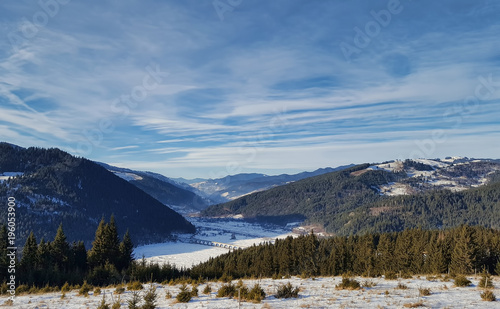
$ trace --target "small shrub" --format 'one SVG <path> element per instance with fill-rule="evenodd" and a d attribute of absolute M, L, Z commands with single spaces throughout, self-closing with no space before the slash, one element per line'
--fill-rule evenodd
<path fill-rule="evenodd" d="M 29 286 L 24 284 L 19 285 L 16 289 L 16 295 L 26 293 L 30 290 Z"/>
<path fill-rule="evenodd" d="M 165 299 L 166 298 L 167 299 L 171 299 L 172 297 L 172 295 L 170 291 L 166 291 Z"/>
<path fill-rule="evenodd" d="M 88 294 L 91 290 L 92 292 L 92 287 L 86 282 L 88 281 L 84 281 L 84 282 L 80 288 L 79 291 L 79 295 L 88 296 Z"/>
<path fill-rule="evenodd" d="M 367 288 L 371 288 L 377 285 L 378 284 L 374 282 L 369 280 L 365 280 L 362 285 L 362 286 Z"/>
<path fill-rule="evenodd" d="M 70 286 L 68 282 L 65 282 L 61 289 L 61 292 L 69 292 L 71 290 Z"/>
<path fill-rule="evenodd" d="M 124 287 L 120 285 L 121 286 L 117 286 L 115 289 L 114 294 L 123 294 L 125 292 L 125 288 Z"/>
<path fill-rule="evenodd" d="M 203 294 L 210 294 L 212 292 L 212 288 L 210 284 L 207 284 L 203 290 Z"/>
<path fill-rule="evenodd" d="M 101 294 L 101 290 L 98 286 L 95 290 L 94 288 L 94 293 L 92 293 L 96 296 L 100 295 Z"/>
<path fill-rule="evenodd" d="M 127 302 L 128 306 L 128 309 L 139 309 L 140 296 L 138 291 L 133 291 L 131 295 L 132 295 L 131 300 L 130 298 Z"/>
<path fill-rule="evenodd" d="M 422 296 L 427 296 L 431 295 L 431 290 L 428 288 L 419 288 L 419 295 Z"/>
<path fill-rule="evenodd" d="M 157 295 L 156 291 L 156 287 L 151 284 L 148 290 L 144 296 L 144 300 L 145 302 L 141 309 L 155 309 L 157 304 L 156 303 Z"/>
<path fill-rule="evenodd" d="M 421 307 L 425 306 L 423 302 L 424 301 L 420 301 L 416 303 L 409 303 L 402 305 L 406 308 L 414 308 Z"/>
<path fill-rule="evenodd" d="M 404 284 L 401 282 L 399 282 L 396 288 L 399 289 L 404 289 L 402 290 L 408 289 L 408 286 Z"/>
<path fill-rule="evenodd" d="M 99 309 L 110 309 L 110 306 L 106 303 L 105 299 L 105 295 L 103 293 L 103 297 L 98 307 L 96 308 Z"/>
<path fill-rule="evenodd" d="M 482 273 L 481 274 L 481 279 L 478 285 L 478 287 L 483 288 L 494 288 L 491 276 L 488 272 L 484 269 Z"/>
<path fill-rule="evenodd" d="M 217 293 L 217 297 L 226 297 L 233 298 L 236 293 L 236 287 L 231 283 L 227 283 L 229 284 L 225 284 L 220 287 Z"/>
<path fill-rule="evenodd" d="M 181 290 L 179 294 L 176 297 L 177 301 L 183 303 L 187 303 L 191 300 L 192 296 L 191 295 L 191 291 L 188 289 L 186 284 L 183 284 L 180 289 Z"/>
<path fill-rule="evenodd" d="M 66 298 L 66 294 L 64 291 L 61 296 L 61 299 L 65 299 Z"/>
<path fill-rule="evenodd" d="M 337 284 L 336 288 L 339 289 L 356 290 L 361 288 L 361 286 L 359 282 L 357 280 L 344 277 L 343 276 L 342 281 L 338 286 Z"/>
<path fill-rule="evenodd" d="M 482 300 L 485 301 L 496 301 L 496 297 L 491 290 L 487 290 L 480 294 Z"/>
<path fill-rule="evenodd" d="M 455 277 L 454 282 L 456 287 L 466 287 L 470 285 L 471 285 L 471 281 L 466 278 L 466 277 L 462 275 L 459 275 Z"/>
<path fill-rule="evenodd" d="M 282 284 L 281 283 L 277 290 L 277 294 L 274 296 L 277 298 L 298 298 L 299 288 L 300 287 L 293 287 L 291 283 L 289 281 L 286 285 Z"/>
<path fill-rule="evenodd" d="M 143 289 L 143 285 L 138 281 L 128 282 L 127 289 L 129 290 L 136 291 L 141 290 Z"/>
<path fill-rule="evenodd" d="M 0 294 L 3 295 L 7 294 L 7 292 L 9 288 L 6 281 L 4 281 L 0 286 Z"/>
<path fill-rule="evenodd" d="M 193 285 L 191 292 L 191 296 L 194 297 L 198 297 L 199 290 L 198 290 L 197 286 Z"/>
<path fill-rule="evenodd" d="M 247 300 L 259 303 L 265 298 L 266 294 L 264 290 L 262 288 L 257 282 L 248 293 L 246 297 L 246 301 Z"/>
<path fill-rule="evenodd" d="M 121 302 L 120 295 L 118 298 L 113 304 L 111 308 L 112 309 L 120 309 L 121 307 Z"/>
<path fill-rule="evenodd" d="M 398 278 L 396 273 L 391 271 L 387 272 L 386 271 L 385 278 L 387 280 L 396 280 Z"/>
<path fill-rule="evenodd" d="M 52 288 L 48 287 L 48 284 L 41 290 L 35 286 L 34 285 L 29 289 L 28 294 L 35 294 L 40 292 L 47 293 L 51 291 L 51 289 Z"/>

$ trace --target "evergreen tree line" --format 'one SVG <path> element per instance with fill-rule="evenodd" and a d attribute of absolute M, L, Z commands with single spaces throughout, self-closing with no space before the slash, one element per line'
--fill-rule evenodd
<path fill-rule="evenodd" d="M 500 275 L 500 231 L 483 227 L 463 225 L 454 229 L 429 231 L 420 229 L 405 230 L 400 232 L 319 238 L 313 233 L 295 238 L 289 237 L 244 249 L 235 250 L 188 269 L 180 269 L 168 264 L 162 265 L 133 260 L 133 245 L 127 232 L 119 242 L 113 216 L 109 223 L 101 220 L 91 249 L 87 251 L 82 241 L 70 244 L 66 240 L 61 225 L 54 240 L 50 243 L 43 240 L 38 243 L 32 233 L 26 242 L 16 274 L 19 284 L 41 287 L 46 286 L 61 286 L 67 282 L 73 285 L 80 285 L 87 281 L 94 286 L 103 286 L 136 280 L 143 282 L 162 282 L 186 278 L 196 279 L 203 278 L 216 279 L 254 277 L 278 277 L 291 275 L 312 276 L 337 276 L 347 274 L 369 276 L 391 275 L 436 274 L 449 273 L 453 275 L 468 274 L 485 270 L 490 273 Z M 0 260 L 0 280 L 7 282 L 6 237 L 6 230 L 3 225 L 0 229 L 0 236 L 2 254 Z"/>
<path fill-rule="evenodd" d="M 389 233 L 357 235 L 345 237 L 333 237 L 320 239 L 314 234 L 294 238 L 290 237 L 270 243 L 231 252 L 196 266 L 190 270 L 191 277 L 215 278 L 228 277 L 238 278 L 251 276 L 260 277 L 269 277 L 293 275 L 312 276 L 336 276 L 349 273 L 354 275 L 375 276 L 394 274 L 469 274 L 484 270 L 500 275 L 500 231 L 492 229 L 462 225 L 454 229 L 429 231 L 415 229 Z"/>
<path fill-rule="evenodd" d="M 102 285 L 120 281 L 125 273 L 130 270 L 133 259 L 133 245 L 128 230 L 120 242 L 114 218 L 112 215 L 108 224 L 102 219 L 97 228 L 94 241 L 91 249 L 87 251 L 82 241 L 68 243 L 61 223 L 53 241 L 46 241 L 42 238 L 38 243 L 32 231 L 29 235 L 22 250 L 21 259 L 16 262 L 16 280 L 21 284 L 40 287 L 45 285 L 54 286 L 62 286 L 66 281 L 70 284 L 82 284 L 85 279 L 95 285 Z M 0 259 L 0 281 L 8 281 L 6 248 L 7 248 L 7 228 L 3 224 L 0 228 L 0 247 L 2 251 Z"/>

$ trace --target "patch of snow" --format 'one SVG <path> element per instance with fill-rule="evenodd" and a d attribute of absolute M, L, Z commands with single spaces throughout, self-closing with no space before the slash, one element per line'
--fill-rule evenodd
<path fill-rule="evenodd" d="M 407 185 L 399 183 L 388 183 L 390 184 L 380 186 L 380 193 L 381 195 L 392 196 L 405 195 L 409 194 L 408 187 Z"/>
<path fill-rule="evenodd" d="M 436 160 L 426 159 L 414 159 L 413 161 L 431 166 L 435 168 L 444 168 L 449 166 L 449 164 L 441 162 Z"/>
<path fill-rule="evenodd" d="M 255 223 L 251 223 L 240 219 L 212 219 L 202 218 L 190 217 L 186 218 L 197 227 L 198 231 L 194 237 L 197 239 L 233 245 L 240 247 L 246 247 L 265 242 L 273 242 L 277 238 L 285 238 L 289 236 L 297 236 L 299 235 L 291 232 L 291 227 L 282 227 L 274 225 L 263 225 Z M 167 263 L 174 264 L 179 267 L 190 267 L 225 253 L 229 252 L 230 249 L 193 243 L 189 243 L 192 235 L 181 235 L 177 238 L 181 241 L 146 245 L 137 247 L 134 251 L 135 258 L 140 260 L 143 256 L 149 262 L 157 262 L 161 264 Z M 236 239 L 233 239 L 233 233 Z"/>
<path fill-rule="evenodd" d="M 112 171 L 114 174 L 123 179 L 127 181 L 131 181 L 135 180 L 139 181 L 143 179 L 144 178 L 138 175 L 133 173 L 125 172 Z"/>
<path fill-rule="evenodd" d="M 0 182 L 2 182 L 9 179 L 9 178 L 24 175 L 24 173 L 22 172 L 4 172 L 0 174 Z"/>

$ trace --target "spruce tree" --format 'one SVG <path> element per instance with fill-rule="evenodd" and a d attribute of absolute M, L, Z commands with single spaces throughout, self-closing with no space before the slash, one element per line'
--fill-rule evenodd
<path fill-rule="evenodd" d="M 110 222 L 106 225 L 105 230 L 105 235 L 107 247 L 106 254 L 107 260 L 112 264 L 116 266 L 119 264 L 120 254 L 119 247 L 120 243 L 116 224 L 114 215 L 112 214 L 110 218 Z"/>
<path fill-rule="evenodd" d="M 376 267 L 379 272 L 385 274 L 386 272 L 390 272 L 395 271 L 394 258 L 394 242 L 389 234 L 382 234 L 379 239 L 379 242 L 377 246 L 376 257 Z"/>
<path fill-rule="evenodd" d="M 20 262 L 20 266 L 26 271 L 29 270 L 33 270 L 37 268 L 39 264 L 38 250 L 38 246 L 33 232 L 31 231 L 27 239 L 23 248 L 22 257 Z"/>
<path fill-rule="evenodd" d="M 92 268 L 93 267 L 100 266 L 104 266 L 106 262 L 106 253 L 107 247 L 105 234 L 106 224 L 103 216 L 95 233 L 95 238 L 92 243 L 92 247 L 88 253 L 88 261 Z"/>
<path fill-rule="evenodd" d="M 45 242 L 44 238 L 42 237 L 38 246 L 38 255 L 40 268 L 46 270 L 51 269 L 53 268 L 53 264 L 52 259 L 50 247 L 50 242 Z"/>
<path fill-rule="evenodd" d="M 119 247 L 120 257 L 120 261 L 118 266 L 118 270 L 120 270 L 127 269 L 130 265 L 134 258 L 133 257 L 133 244 L 128 230 L 127 230 Z"/>
<path fill-rule="evenodd" d="M 458 232 L 458 236 L 455 242 L 455 245 L 452 252 L 450 269 L 452 273 L 457 274 L 468 274 L 472 272 L 474 265 L 474 254 L 475 244 L 474 244 L 468 226 L 462 226 Z"/>
<path fill-rule="evenodd" d="M 70 248 L 63 230 L 62 224 L 60 224 L 56 234 L 55 238 L 50 247 L 52 258 L 55 264 L 59 269 L 63 270 L 67 270 L 69 265 L 70 259 Z"/>

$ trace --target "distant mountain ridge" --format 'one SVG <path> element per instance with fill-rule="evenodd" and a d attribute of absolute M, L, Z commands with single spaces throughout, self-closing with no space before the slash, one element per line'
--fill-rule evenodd
<path fill-rule="evenodd" d="M 196 182 L 180 178 L 179 181 L 185 181 L 198 190 L 198 194 L 202 194 L 207 198 L 217 203 L 221 203 L 236 199 L 243 196 L 256 192 L 267 190 L 271 188 L 300 180 L 306 178 L 344 169 L 355 165 L 351 164 L 334 168 L 327 167 L 318 169 L 312 172 L 303 172 L 291 175 L 284 174 L 272 176 L 256 173 L 243 173 L 234 175 L 230 175 L 222 178 L 203 180 Z"/>
<path fill-rule="evenodd" d="M 305 224 L 314 224 L 330 233 L 345 235 L 356 233 L 396 231 L 413 227 L 438 228 L 451 227 L 464 223 L 500 228 L 500 165 L 497 160 L 484 159 L 450 158 L 440 160 L 419 160 L 391 161 L 378 164 L 364 164 L 339 171 L 308 178 L 264 191 L 244 196 L 229 202 L 211 206 L 201 213 L 205 216 L 241 216 L 247 218 L 278 218 L 302 217 L 306 219 Z"/>
<path fill-rule="evenodd" d="M 121 235 L 128 229 L 135 242 L 142 243 L 165 240 L 174 232 L 193 233 L 195 230 L 194 226 L 177 213 L 135 186 L 115 175 L 93 161 L 75 157 L 58 149 L 24 148 L 5 143 L 0 143 L 0 176 L 0 202 L 6 204 L 7 197 L 11 196 L 15 198 L 18 207 L 16 208 L 18 245 L 22 246 L 29 232 L 33 230 L 37 238 L 53 239 L 58 226 L 62 223 L 69 241 L 83 240 L 88 246 L 93 239 L 95 231 L 100 220 L 103 216 L 108 220 L 113 213 Z M 0 207 L 1 223 L 7 218 L 5 207 Z"/>

